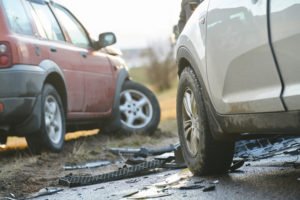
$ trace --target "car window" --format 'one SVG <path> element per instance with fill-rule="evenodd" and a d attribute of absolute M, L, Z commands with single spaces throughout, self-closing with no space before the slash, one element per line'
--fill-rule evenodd
<path fill-rule="evenodd" d="M 83 28 L 80 24 L 68 11 L 61 7 L 56 6 L 55 8 L 56 14 L 59 20 L 69 36 L 73 44 L 79 47 L 85 48 L 89 48 L 90 46 L 89 40 Z"/>
<path fill-rule="evenodd" d="M 38 18 L 38 19 L 42 25 L 48 39 L 51 40 L 61 41 L 65 41 L 64 35 L 63 34 L 57 21 L 52 12 L 47 4 L 42 4 L 32 3 L 32 6 L 36 13 L 37 14 L 32 17 L 37 16 Z"/>
<path fill-rule="evenodd" d="M 24 7 L 23 3 L 19 0 L 2 0 L 3 4 L 4 10 L 6 14 L 9 24 L 11 30 L 16 33 L 20 34 L 29 35 L 33 35 L 33 31 L 31 23 L 29 18 Z"/>
<path fill-rule="evenodd" d="M 36 26 L 38 32 L 41 37 L 47 39 L 47 36 L 43 26 L 42 25 L 42 24 L 36 13 L 33 9 L 32 5 L 27 1 L 25 1 L 25 4 L 27 8 L 31 14 L 32 17 Z"/>

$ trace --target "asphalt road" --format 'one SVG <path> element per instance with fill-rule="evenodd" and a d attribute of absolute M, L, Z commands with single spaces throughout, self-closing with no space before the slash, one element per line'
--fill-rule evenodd
<path fill-rule="evenodd" d="M 106 199 L 110 200 L 119 199 L 126 199 L 124 196 L 131 193 L 139 192 L 127 199 L 134 198 L 146 193 L 146 200 L 149 195 L 163 196 L 155 199 L 164 199 L 168 200 L 183 199 L 205 199 L 210 200 L 223 199 L 227 199 L 231 200 L 236 199 L 240 200 L 262 199 L 282 199 L 286 200 L 291 199 L 300 199 L 300 173 L 300 168 L 293 166 L 288 162 L 292 162 L 300 165 L 300 157 L 298 161 L 298 156 L 278 156 L 260 161 L 249 162 L 236 172 L 221 176 L 201 177 L 193 177 L 188 170 L 175 170 L 161 171 L 150 175 L 112 182 L 77 188 L 64 188 L 64 190 L 56 194 L 35 198 L 42 200 L 47 200 L 62 199 L 66 200 L 85 199 L 83 200 Z M 188 185 L 195 185 L 208 187 L 214 185 L 216 190 L 203 193 L 203 189 L 181 190 L 180 187 Z"/>

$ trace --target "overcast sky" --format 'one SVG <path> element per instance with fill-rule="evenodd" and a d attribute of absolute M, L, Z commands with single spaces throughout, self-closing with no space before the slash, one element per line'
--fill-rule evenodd
<path fill-rule="evenodd" d="M 181 0 L 56 0 L 56 1 L 66 6 L 75 14 L 88 30 L 92 36 L 96 37 L 99 33 L 107 31 L 112 31 L 116 33 L 118 40 L 118 46 L 121 48 L 132 48 L 149 46 L 152 42 L 156 42 L 160 40 L 167 40 L 171 34 L 173 25 L 177 24 L 180 8 L 180 4 Z"/>

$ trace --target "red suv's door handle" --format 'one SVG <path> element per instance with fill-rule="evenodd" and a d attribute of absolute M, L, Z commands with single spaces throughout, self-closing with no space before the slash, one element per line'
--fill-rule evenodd
<path fill-rule="evenodd" d="M 57 52 L 57 49 L 55 47 L 51 47 L 50 50 L 52 52 Z"/>
<path fill-rule="evenodd" d="M 83 52 L 80 53 L 83 58 L 86 58 L 87 57 L 87 53 Z"/>

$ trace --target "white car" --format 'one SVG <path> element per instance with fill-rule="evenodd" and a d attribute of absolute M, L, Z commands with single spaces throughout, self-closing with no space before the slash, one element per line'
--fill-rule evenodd
<path fill-rule="evenodd" d="M 230 166 L 233 157 L 235 140 L 245 137 L 249 138 L 267 134 L 300 134 L 300 5 L 300 0 L 206 0 L 197 7 L 178 39 L 176 47 L 176 56 L 178 67 L 179 83 L 177 101 L 177 113 L 179 137 L 186 162 L 193 173 L 200 175 L 226 172 Z"/>

